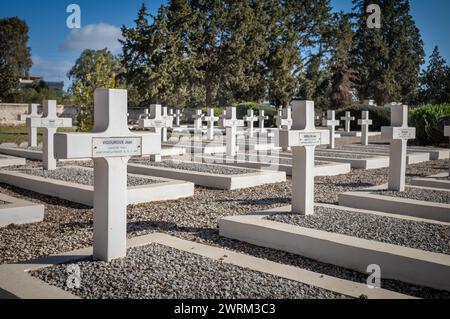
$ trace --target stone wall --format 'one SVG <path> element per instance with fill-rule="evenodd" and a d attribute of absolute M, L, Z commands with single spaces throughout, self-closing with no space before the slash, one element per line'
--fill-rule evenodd
<path fill-rule="evenodd" d="M 0 124 L 11 124 L 15 125 L 24 123 L 19 120 L 21 114 L 26 114 L 28 111 L 28 104 L 0 103 Z M 77 108 L 74 106 L 70 106 L 58 105 L 57 110 L 58 116 L 71 117 L 75 122 L 77 113 Z M 38 113 L 42 114 L 42 108 L 40 105 L 38 108 Z"/>

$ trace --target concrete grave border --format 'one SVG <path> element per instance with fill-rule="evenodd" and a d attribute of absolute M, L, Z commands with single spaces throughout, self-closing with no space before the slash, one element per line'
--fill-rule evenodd
<path fill-rule="evenodd" d="M 0 155 L 0 167 L 14 166 L 25 165 L 26 163 L 26 159 L 24 158 L 16 157 L 8 155 Z"/>
<path fill-rule="evenodd" d="M 361 190 L 342 193 L 338 195 L 339 205 L 361 209 L 372 210 L 421 218 L 446 222 L 450 222 L 450 204 L 437 203 L 410 199 L 373 194 L 371 192 L 378 190 L 387 190 L 387 184 L 381 185 Z M 410 188 L 415 188 L 435 190 L 435 189 L 424 187 L 407 185 Z M 439 190 L 443 192 L 447 190 Z"/>
<path fill-rule="evenodd" d="M 382 270 L 382 278 L 393 279 L 413 284 L 439 289 L 450 290 L 450 256 L 411 248 L 364 239 L 272 221 L 264 218 L 274 214 L 291 212 L 291 206 L 281 207 L 250 215 L 229 216 L 219 220 L 219 232 L 221 236 L 264 247 L 280 250 L 310 258 L 318 261 L 343 267 L 365 273 L 368 265 L 373 264 L 379 265 Z M 358 211 L 351 208 L 329 205 L 316 204 L 317 206 L 332 207 L 345 210 Z"/>
<path fill-rule="evenodd" d="M 0 227 L 7 226 L 11 224 L 23 224 L 39 222 L 43 221 L 44 217 L 44 205 L 38 204 L 28 201 L 20 199 L 0 193 L 0 200 L 8 203 L 4 205 L 0 205 Z"/>
<path fill-rule="evenodd" d="M 411 185 L 418 186 L 448 190 L 450 190 L 450 180 L 445 180 L 435 179 L 438 178 L 448 177 L 450 175 L 447 173 L 441 173 L 434 175 L 430 176 L 421 178 L 415 178 L 411 180 Z"/>
<path fill-rule="evenodd" d="M 85 185 L 53 179 L 39 177 L 12 171 L 0 171 L 0 182 L 11 185 L 38 193 L 82 204 L 89 206 L 93 206 L 94 190 L 94 186 Z M 145 185 L 128 187 L 128 204 L 136 204 L 156 201 L 171 200 L 189 197 L 194 194 L 194 183 L 177 180 L 161 178 L 156 178 L 149 176 L 140 176 L 163 181 L 162 183 L 157 183 Z M 72 168 L 92 170 L 92 168 L 73 166 L 66 166 L 64 168 Z M 132 176 L 138 174 L 128 174 Z"/>
<path fill-rule="evenodd" d="M 0 146 L 0 154 L 3 154 L 22 158 L 30 160 L 41 161 L 43 160 L 43 150 L 32 150 L 24 148 L 20 148 L 19 146 L 15 147 L 10 147 Z M 58 162 L 80 161 L 87 161 L 91 160 L 87 158 L 85 159 L 75 159 L 71 160 L 59 159 Z"/>
<path fill-rule="evenodd" d="M 230 190 L 254 187 L 267 184 L 282 182 L 286 181 L 286 172 L 261 170 L 259 171 L 245 174 L 229 175 L 224 175 L 177 169 L 146 165 L 137 163 L 128 163 L 128 173 L 163 177 L 161 178 L 178 179 L 194 183 L 196 185 L 219 189 Z M 223 165 L 213 164 L 216 166 L 225 166 Z M 202 165 L 202 163 L 197 163 L 195 164 Z"/>
<path fill-rule="evenodd" d="M 448 149 L 440 148 L 427 147 L 415 146 L 414 145 L 410 146 L 408 144 L 408 151 L 416 153 L 427 153 L 430 155 L 429 159 L 432 160 L 436 160 L 449 159 L 450 155 L 450 151 Z M 389 151 L 389 145 L 385 144 L 374 143 L 370 143 L 368 146 L 372 147 L 375 149 L 379 149 L 387 151 Z M 362 147 L 361 145 L 355 144 L 347 144 L 349 145 L 345 145 L 345 146 L 357 149 Z"/>
<path fill-rule="evenodd" d="M 155 233 L 129 239 L 127 243 L 128 248 L 148 245 L 153 243 L 162 245 L 211 259 L 215 261 L 233 265 L 295 281 L 330 291 L 350 297 L 357 298 L 363 295 L 370 299 L 415 299 L 413 297 L 384 289 L 371 289 L 364 284 L 337 278 L 288 265 L 281 264 L 263 259 L 217 247 L 210 246 L 181 239 L 162 233 Z M 79 297 L 57 287 L 52 286 L 41 280 L 31 276 L 28 272 L 63 263 L 69 263 L 92 255 L 92 247 L 73 251 L 20 263 L 5 265 L 0 265 L 0 299 L 10 298 L 31 299 L 80 299 Z"/>

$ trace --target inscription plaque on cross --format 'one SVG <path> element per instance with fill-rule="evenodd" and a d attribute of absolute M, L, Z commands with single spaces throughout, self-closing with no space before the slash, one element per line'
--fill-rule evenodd
<path fill-rule="evenodd" d="M 284 147 L 292 147 L 292 212 L 300 214 L 309 215 L 314 213 L 314 154 L 316 146 L 321 145 L 325 145 L 329 143 L 329 133 L 324 130 L 318 130 L 315 128 L 314 105 L 314 101 L 305 101 L 295 100 L 292 102 L 293 122 L 292 130 L 280 130 L 280 144 Z"/>
<path fill-rule="evenodd" d="M 129 131 L 127 123 L 127 91 L 116 89 L 97 89 L 94 94 L 94 126 L 91 133 L 55 133 L 55 156 L 60 159 L 92 158 L 94 162 L 94 219 L 93 252 L 95 258 L 106 261 L 126 256 L 127 198 L 127 164 L 130 157 L 155 154 L 160 153 L 161 147 L 161 142 L 159 134 L 146 132 L 133 133 Z"/>
<path fill-rule="evenodd" d="M 327 110 L 327 118 L 322 120 L 322 125 L 327 127 L 329 132 L 329 141 L 328 148 L 330 149 L 334 149 L 335 147 L 335 127 L 340 125 L 340 121 L 335 119 L 335 111 L 331 110 Z"/>
<path fill-rule="evenodd" d="M 226 107 L 226 117 L 223 121 L 223 124 L 226 130 L 226 152 L 227 156 L 232 157 L 236 156 L 237 150 L 237 127 L 244 127 L 244 121 L 236 118 L 236 107 Z"/>
<path fill-rule="evenodd" d="M 176 127 L 180 127 L 181 118 L 183 115 L 182 111 L 180 109 L 176 109 L 174 117 L 175 119 L 175 125 Z"/>
<path fill-rule="evenodd" d="M 450 126 L 445 126 L 444 129 L 444 136 L 449 137 L 450 139 Z M 449 160 L 449 177 L 450 175 L 450 158 Z"/>
<path fill-rule="evenodd" d="M 408 105 L 391 105 L 391 127 L 382 127 L 381 131 L 383 139 L 390 140 L 390 155 L 389 178 L 388 189 L 396 191 L 405 191 L 405 179 L 407 159 L 407 141 L 410 140 L 415 139 L 416 129 L 408 126 Z"/>
<path fill-rule="evenodd" d="M 204 115 L 200 109 L 197 109 L 195 114 L 191 117 L 194 119 L 194 132 L 201 133 L 203 128 L 203 124 Z"/>
<path fill-rule="evenodd" d="M 358 125 L 362 126 L 361 127 L 361 144 L 365 146 L 367 146 L 369 143 L 369 137 L 368 139 L 369 131 L 369 126 L 372 125 L 373 121 L 370 119 L 369 118 L 369 111 L 362 111 L 362 116 L 360 120 L 358 120 Z"/>
<path fill-rule="evenodd" d="M 345 116 L 340 118 L 341 120 L 345 122 L 345 132 L 350 132 L 351 130 L 351 121 L 355 120 L 355 117 L 351 116 L 351 114 L 348 110 L 346 113 L 345 111 Z"/>
<path fill-rule="evenodd" d="M 208 123 L 207 138 L 209 140 L 213 140 L 214 138 L 214 123 L 218 121 L 219 119 L 219 117 L 214 116 L 214 108 L 208 108 L 208 115 L 203 119 Z"/>
<path fill-rule="evenodd" d="M 248 136 L 251 138 L 255 137 L 254 136 L 254 122 L 258 121 L 258 117 L 254 116 L 254 112 L 252 109 L 248 109 L 250 110 L 247 110 L 247 114 L 243 119 L 247 124 L 248 132 Z"/>
<path fill-rule="evenodd" d="M 265 111 L 260 109 L 258 118 L 259 126 L 259 131 L 260 133 L 264 133 L 265 132 L 264 121 L 269 119 L 269 117 L 267 116 L 265 116 Z"/>
<path fill-rule="evenodd" d="M 29 104 L 28 107 L 28 114 L 24 114 L 20 115 L 20 120 L 26 122 L 28 130 L 28 146 L 31 147 L 37 147 L 37 128 L 35 127 L 28 126 L 27 119 L 28 118 L 40 118 L 40 115 L 38 115 L 38 108 L 39 104 Z"/>
<path fill-rule="evenodd" d="M 72 118 L 61 118 L 57 116 L 56 100 L 44 100 L 43 105 L 43 114 L 41 118 L 32 118 L 34 117 L 27 118 L 27 126 L 35 128 L 44 128 L 43 143 L 43 166 L 45 170 L 52 170 L 56 169 L 57 165 L 56 160 L 54 156 L 54 136 L 58 128 L 68 127 L 72 127 Z"/>

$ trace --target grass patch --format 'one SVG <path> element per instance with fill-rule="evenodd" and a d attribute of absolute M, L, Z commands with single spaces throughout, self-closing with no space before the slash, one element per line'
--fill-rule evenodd
<path fill-rule="evenodd" d="M 28 141 L 28 130 L 25 124 L 17 125 L 0 124 L 0 143 L 14 143 L 19 144 Z M 70 128 L 59 128 L 57 132 L 75 132 L 77 128 L 75 126 Z M 41 143 L 44 130 L 43 128 L 38 128 L 38 143 Z"/>

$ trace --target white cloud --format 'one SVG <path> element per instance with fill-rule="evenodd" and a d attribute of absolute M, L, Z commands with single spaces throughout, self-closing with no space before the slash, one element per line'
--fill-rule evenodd
<path fill-rule="evenodd" d="M 64 52 L 78 52 L 87 49 L 97 50 L 107 48 L 113 53 L 120 50 L 121 46 L 118 40 L 122 38 L 121 31 L 119 27 L 103 23 L 93 24 L 87 25 L 79 29 L 72 29 L 68 37 L 60 46 L 60 50 Z"/>

